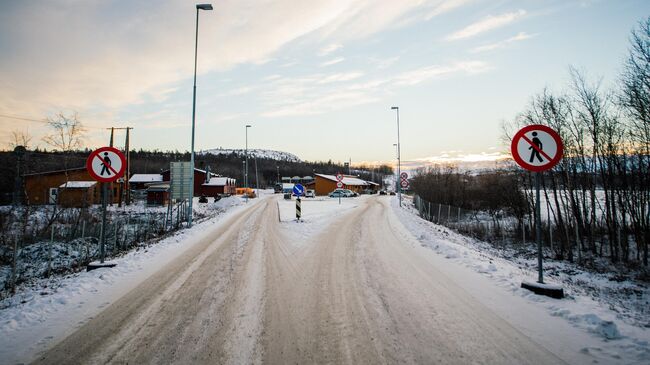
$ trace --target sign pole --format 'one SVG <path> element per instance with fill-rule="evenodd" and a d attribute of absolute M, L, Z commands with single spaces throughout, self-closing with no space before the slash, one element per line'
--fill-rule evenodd
<path fill-rule="evenodd" d="M 105 258 L 105 241 L 106 235 L 105 231 L 106 223 L 106 213 L 107 203 L 108 187 L 108 183 L 104 182 L 102 185 L 102 220 L 100 232 L 100 263 L 104 264 Z"/>
<path fill-rule="evenodd" d="M 536 233 L 536 237 L 538 252 L 538 283 L 543 284 L 543 256 L 542 252 L 541 229 L 541 219 L 540 196 L 540 188 L 541 172 L 535 172 L 536 198 L 535 217 Z"/>
<path fill-rule="evenodd" d="M 299 221 L 300 221 L 301 217 L 301 200 L 299 195 L 296 200 L 296 220 Z"/>

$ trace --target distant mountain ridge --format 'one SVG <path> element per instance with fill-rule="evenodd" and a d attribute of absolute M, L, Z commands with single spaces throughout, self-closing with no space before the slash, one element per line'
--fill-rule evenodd
<path fill-rule="evenodd" d="M 248 149 L 248 154 L 249 158 L 262 158 L 271 159 L 279 161 L 298 162 L 302 162 L 299 157 L 291 153 L 280 151 L 271 150 L 263 149 Z M 239 156 L 245 157 L 245 149 L 231 149 L 218 148 L 214 149 L 203 150 L 197 153 L 203 154 L 222 155 L 220 154 L 228 155 L 233 153 Z"/>

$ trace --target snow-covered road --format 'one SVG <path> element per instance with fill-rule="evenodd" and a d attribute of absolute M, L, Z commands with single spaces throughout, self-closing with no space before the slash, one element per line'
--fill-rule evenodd
<path fill-rule="evenodd" d="M 234 214 L 173 261 L 115 302 L 75 332 L 38 357 L 36 363 L 383 363 L 488 363 L 539 364 L 590 361 L 576 352 L 568 358 L 563 353 L 538 342 L 487 307 L 432 265 L 433 252 L 404 239 L 406 231 L 390 207 L 388 197 L 363 197 L 334 210 L 329 215 L 319 214 L 319 220 L 300 223 L 278 219 L 281 213 L 275 198 L 270 196 Z M 562 327 L 554 337 L 570 339 L 574 334 Z"/>

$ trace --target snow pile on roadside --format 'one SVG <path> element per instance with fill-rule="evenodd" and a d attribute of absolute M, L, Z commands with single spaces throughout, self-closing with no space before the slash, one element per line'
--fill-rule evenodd
<path fill-rule="evenodd" d="M 489 279 L 493 283 L 509 292 L 545 309 L 548 314 L 566 320 L 573 326 L 587 332 L 600 339 L 597 346 L 584 346 L 580 351 L 610 362 L 633 363 L 647 363 L 650 359 L 650 331 L 647 324 L 648 318 L 644 318 L 646 322 L 637 320 L 643 316 L 628 315 L 631 305 L 624 306 L 628 311 L 623 311 L 619 305 L 623 297 L 597 298 L 581 290 L 580 286 L 608 286 L 613 294 L 617 288 L 634 287 L 642 291 L 638 299 L 644 301 L 647 308 L 650 295 L 650 289 L 628 282 L 611 282 L 598 275 L 582 271 L 574 266 L 566 270 L 559 270 L 559 266 L 568 266 L 567 263 L 553 262 L 545 263 L 545 282 L 564 287 L 567 298 L 560 300 L 540 296 L 520 287 L 522 280 L 535 280 L 537 273 L 536 257 L 528 260 L 499 257 L 492 245 L 458 234 L 443 226 L 437 225 L 420 218 L 410 200 L 404 200 L 402 209 L 398 207 L 397 199 L 392 198 L 391 203 L 394 212 L 404 226 L 417 240 L 420 245 L 430 249 L 451 262 L 458 264 Z M 573 272 L 579 275 L 579 280 L 571 279 L 571 275 L 558 275 L 562 272 Z"/>
<path fill-rule="evenodd" d="M 141 246 L 121 257 L 113 259 L 117 266 L 111 269 L 100 269 L 89 272 L 80 272 L 65 276 L 39 280 L 24 288 L 17 294 L 0 301 L 0 360 L 10 362 L 25 361 L 36 352 L 45 348 L 49 342 L 75 330 L 115 300 L 119 298 L 197 242 L 211 231 L 213 226 L 219 224 L 228 217 L 246 207 L 238 196 L 220 200 L 219 206 L 212 207 L 222 213 L 195 225 L 190 229 L 182 230 L 149 246 Z"/>

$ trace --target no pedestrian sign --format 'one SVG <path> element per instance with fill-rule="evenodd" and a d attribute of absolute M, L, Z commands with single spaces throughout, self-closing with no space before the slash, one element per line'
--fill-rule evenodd
<path fill-rule="evenodd" d="M 123 176 L 126 165 L 125 157 L 120 151 L 112 147 L 101 147 L 91 153 L 87 160 L 86 167 L 91 176 L 96 180 L 102 182 L 112 182 Z"/>
<path fill-rule="evenodd" d="M 563 145 L 559 134 L 551 128 L 544 125 L 531 125 L 523 128 L 516 133 L 511 142 L 511 152 L 514 159 L 521 167 L 530 171 L 537 172 L 545 171 L 552 168 L 561 160 L 563 153 Z"/>

